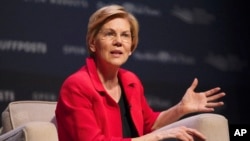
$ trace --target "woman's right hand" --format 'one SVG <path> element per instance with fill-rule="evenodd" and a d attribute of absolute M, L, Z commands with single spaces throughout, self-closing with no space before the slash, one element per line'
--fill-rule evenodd
<path fill-rule="evenodd" d="M 184 127 L 186 126 L 179 126 L 181 127 L 177 127 L 170 129 L 161 131 L 156 135 L 160 137 L 160 141 L 161 140 L 169 138 L 173 138 L 178 139 L 182 141 L 194 141 L 195 138 L 200 138 L 198 139 L 206 141 L 206 137 L 201 133 L 195 129 Z"/>
<path fill-rule="evenodd" d="M 132 141 L 160 141 L 166 139 L 177 139 L 181 141 L 193 141 L 198 138 L 202 141 L 205 141 L 206 139 L 206 137 L 201 133 L 195 129 L 190 128 L 183 126 L 179 126 L 181 127 L 177 127 L 165 130 L 157 131 L 150 133 L 146 135 L 142 136 L 141 137 L 132 139 Z"/>

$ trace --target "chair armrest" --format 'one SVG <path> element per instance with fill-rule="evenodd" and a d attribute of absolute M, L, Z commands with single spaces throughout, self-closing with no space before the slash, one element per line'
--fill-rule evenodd
<path fill-rule="evenodd" d="M 210 113 L 203 113 L 205 114 L 200 114 L 188 117 L 180 120 L 171 124 L 165 126 L 153 132 L 157 132 L 159 131 L 168 129 L 173 128 L 179 126 L 185 126 L 191 128 L 193 128 L 199 131 L 205 135 L 207 139 L 206 141 L 230 141 L 229 137 L 229 133 L 228 120 L 223 116 L 218 114 Z"/>
<path fill-rule="evenodd" d="M 57 131 L 56 127 L 53 123 L 47 122 L 30 122 L 26 124 L 25 124 L 14 129 L 1 135 L 0 138 L 1 141 L 58 141 Z"/>

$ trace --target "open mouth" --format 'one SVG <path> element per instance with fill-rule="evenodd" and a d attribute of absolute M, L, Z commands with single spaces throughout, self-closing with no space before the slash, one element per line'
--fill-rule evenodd
<path fill-rule="evenodd" d="M 111 54 L 124 54 L 120 51 L 111 51 Z"/>

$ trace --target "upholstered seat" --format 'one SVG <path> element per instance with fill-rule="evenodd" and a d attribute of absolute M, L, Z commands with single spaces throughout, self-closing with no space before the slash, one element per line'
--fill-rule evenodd
<path fill-rule="evenodd" d="M 55 118 L 55 112 L 56 102 L 40 101 L 14 101 L 16 102 L 11 102 L 8 106 L 2 113 L 2 129 L 0 137 L 0 141 L 58 141 L 57 132 Z"/>
<path fill-rule="evenodd" d="M 56 125 L 55 114 L 56 102 L 42 101 L 17 101 L 9 103 L 6 109 L 2 113 L 2 127 L 0 137 L 0 141 L 58 141 L 57 130 Z M 229 134 L 228 123 L 227 119 L 223 116 L 218 114 L 207 113 L 188 117 L 157 130 L 154 132 L 171 128 L 178 126 L 184 126 L 191 127 L 197 129 L 201 132 L 207 137 L 207 141 L 229 141 Z"/>
<path fill-rule="evenodd" d="M 228 120 L 223 116 L 218 114 L 210 113 L 202 113 L 204 114 L 200 114 L 188 117 L 181 120 L 173 123 L 162 128 L 157 130 L 156 132 L 162 130 L 170 129 L 171 128 L 184 125 L 184 126 L 197 129 L 199 131 L 205 135 L 207 140 L 205 141 L 230 141 L 229 131 Z"/>

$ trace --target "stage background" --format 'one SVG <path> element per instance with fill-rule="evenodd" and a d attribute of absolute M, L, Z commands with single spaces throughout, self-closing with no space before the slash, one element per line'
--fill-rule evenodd
<path fill-rule="evenodd" d="M 140 25 L 140 39 L 138 48 L 123 67 L 136 73 L 141 79 L 145 87 L 145 94 L 150 104 L 154 109 L 159 110 L 168 108 L 178 102 L 195 77 L 199 79 L 198 91 L 206 90 L 219 85 L 228 95 L 222 100 L 226 103 L 222 108 L 218 108 L 215 112 L 225 115 L 229 120 L 229 124 L 236 124 L 249 123 L 247 94 L 249 94 L 249 54 L 247 12 L 249 7 L 240 1 L 232 0 L 163 0 L 156 1 L 144 0 L 113 1 L 111 0 L 96 1 L 84 0 L 0 0 L 0 6 L 0 111 L 3 111 L 9 102 L 20 100 L 37 100 L 56 101 L 60 87 L 65 78 L 85 64 L 85 58 L 88 56 L 85 43 L 85 36 L 89 16 L 97 9 L 104 5 L 115 3 L 123 5 L 138 18 Z"/>

